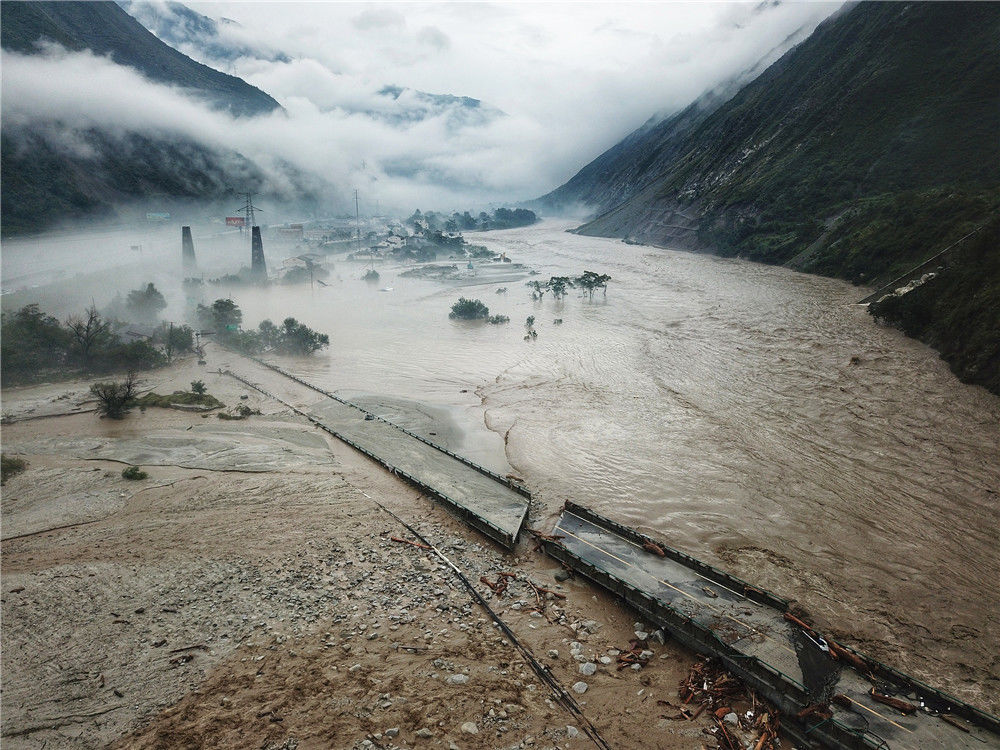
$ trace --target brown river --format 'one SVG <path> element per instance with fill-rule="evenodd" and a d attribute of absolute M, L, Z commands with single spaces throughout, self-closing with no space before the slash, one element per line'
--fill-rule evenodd
<path fill-rule="evenodd" d="M 205 291 L 214 298 L 232 292 L 250 325 L 291 315 L 331 335 L 330 349 L 309 360 L 286 360 L 281 364 L 326 389 L 383 406 L 385 415 L 436 436 L 479 462 L 523 476 L 538 502 L 533 523 L 548 524 L 566 498 L 582 503 L 788 599 L 796 599 L 822 629 L 890 664 L 995 714 L 1000 707 L 1000 398 L 959 382 L 931 349 L 873 321 L 855 302 L 866 292 L 846 283 L 762 265 L 568 234 L 565 223 L 551 222 L 530 228 L 466 236 L 539 272 L 537 277 L 517 277 L 516 269 L 480 264 L 458 283 L 402 277 L 402 267 L 381 266 L 378 285 L 359 281 L 365 266 L 337 259 L 327 286 Z M 579 274 L 588 269 L 611 275 L 608 293 L 533 301 L 524 279 Z M 478 298 L 512 322 L 496 325 L 449 320 L 448 309 L 459 296 Z M 524 320 L 534 315 L 537 339 L 524 341 Z M 174 312 L 182 293 L 162 279 Z M 267 260 L 273 268 L 284 257 L 275 249 Z"/>

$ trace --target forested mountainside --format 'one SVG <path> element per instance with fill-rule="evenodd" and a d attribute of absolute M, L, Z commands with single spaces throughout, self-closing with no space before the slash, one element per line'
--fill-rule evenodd
<path fill-rule="evenodd" d="M 38 51 L 38 40 L 50 40 L 72 51 L 87 49 L 98 55 L 110 56 L 116 63 L 134 68 L 153 81 L 177 86 L 237 115 L 250 115 L 264 113 L 280 108 L 279 103 L 267 94 L 237 77 L 226 74 L 195 61 L 161 41 L 118 5 L 110 0 L 99 2 L 26 2 L 6 0 L 0 5 L 0 37 L 4 49 L 30 54 Z"/>
<path fill-rule="evenodd" d="M 808 38 L 695 125 L 667 140 L 668 158 L 656 162 L 657 175 L 647 186 L 577 230 L 587 235 L 627 237 L 653 244 L 679 246 L 777 264 L 865 283 L 888 279 L 928 258 L 997 214 L 1000 204 L 1000 64 L 1000 5 L 989 3 L 868 3 L 854 5 L 826 21 Z M 961 303 L 949 295 L 977 293 L 966 285 L 938 286 L 942 307 Z M 622 148 L 621 155 L 630 164 L 610 163 L 605 169 L 638 170 L 642 149 Z M 956 371 L 970 377 L 964 355 L 944 352 Z M 981 284 L 996 282 L 981 274 Z"/>
<path fill-rule="evenodd" d="M 234 186 L 247 190 L 267 190 L 266 174 L 249 159 L 231 149 L 210 149 L 189 138 L 165 133 L 139 133 L 120 127 L 109 130 L 35 117 L 29 120 L 4 116 L 2 128 L 2 229 L 4 237 L 42 230 L 60 221 L 112 217 L 117 207 L 154 198 L 164 206 L 186 200 L 208 201 L 231 198 Z M 280 107 L 274 99 L 240 79 L 203 66 L 160 41 L 113 2 L 4 2 L 0 6 L 0 39 L 5 50 L 31 55 L 45 54 L 44 41 L 53 42 L 73 51 L 88 50 L 135 69 L 151 80 L 179 87 L 187 94 L 238 116 L 268 113 Z M 291 169 L 289 182 L 295 184 L 296 176 Z"/>

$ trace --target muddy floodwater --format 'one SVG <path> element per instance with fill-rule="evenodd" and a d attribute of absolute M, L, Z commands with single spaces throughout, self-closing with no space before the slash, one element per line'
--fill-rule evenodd
<path fill-rule="evenodd" d="M 861 649 L 994 713 L 1000 710 L 1000 399 L 979 388 L 961 384 L 932 350 L 872 321 L 856 302 L 866 292 L 842 282 L 744 262 L 568 234 L 564 222 L 467 237 L 539 272 L 535 277 L 482 263 L 457 282 L 401 277 L 404 268 L 381 264 L 378 284 L 360 281 L 365 265 L 336 258 L 326 285 L 248 289 L 206 288 L 205 299 L 232 294 L 250 325 L 291 315 L 331 335 L 330 349 L 309 360 L 286 359 L 281 364 L 320 386 L 383 407 L 386 415 L 436 437 L 485 464 L 522 475 L 536 496 L 535 524 L 547 525 L 565 499 L 573 499 L 801 604 L 821 627 Z M 579 274 L 586 269 L 612 275 L 607 293 L 532 301 L 525 279 Z M 447 311 L 460 296 L 477 298 L 512 321 L 499 326 L 450 320 Z M 182 311 L 183 294 L 166 271 L 159 276 L 175 314 Z M 537 339 L 524 341 L 526 316 L 534 316 Z M 272 246 L 267 262 L 275 268 L 284 256 Z"/>

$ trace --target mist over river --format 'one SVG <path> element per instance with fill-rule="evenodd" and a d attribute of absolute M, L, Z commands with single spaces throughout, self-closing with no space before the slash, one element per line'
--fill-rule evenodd
<path fill-rule="evenodd" d="M 466 236 L 539 271 L 538 279 L 592 270 L 612 275 L 607 294 L 533 302 L 523 280 L 487 280 L 487 263 L 462 285 L 399 276 L 404 267 L 378 266 L 382 279 L 375 286 L 359 281 L 365 265 L 336 259 L 327 286 L 274 287 L 262 290 L 205 286 L 205 301 L 231 294 L 244 311 L 245 326 L 290 315 L 331 336 L 331 348 L 309 360 L 284 359 L 282 365 L 330 391 L 384 405 L 386 416 L 429 432 L 475 460 L 524 477 L 537 502 L 534 524 L 547 525 L 567 498 L 582 503 L 802 605 L 824 631 L 993 713 L 1000 710 L 1000 518 L 1000 398 L 959 382 L 931 349 L 873 321 L 857 302 L 865 291 L 843 282 L 756 264 L 568 234 L 566 223 L 549 222 L 535 227 Z M 449 320 L 447 311 L 460 296 L 477 298 L 512 321 L 506 326 Z M 175 276 L 164 269 L 151 277 L 166 293 L 176 320 L 184 302 Z M 524 319 L 535 315 L 538 339 L 524 342 Z M 284 256 L 269 247 L 268 264 L 274 268 Z M 179 236 L 169 261 L 179 264 Z"/>

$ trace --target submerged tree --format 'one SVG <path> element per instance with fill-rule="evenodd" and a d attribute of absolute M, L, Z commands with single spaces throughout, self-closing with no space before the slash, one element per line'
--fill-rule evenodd
<path fill-rule="evenodd" d="M 587 292 L 590 299 L 593 298 L 594 291 L 598 288 L 603 288 L 605 295 L 607 290 L 607 284 L 611 279 L 610 275 L 601 274 L 591 271 L 586 271 L 581 275 L 574 280 L 575 285 L 579 286 Z"/>
<path fill-rule="evenodd" d="M 549 290 L 548 282 L 542 282 L 535 280 L 526 282 L 526 285 L 533 290 L 532 295 L 532 299 L 542 300 L 544 296 L 544 293 Z"/>
<path fill-rule="evenodd" d="M 459 301 L 453 304 L 449 317 L 453 318 L 470 320 L 488 318 L 489 316 L 489 309 L 484 303 L 479 300 L 472 300 L 461 297 Z"/>
<path fill-rule="evenodd" d="M 526 334 L 523 339 L 527 341 L 536 339 L 538 335 L 536 330 L 534 329 L 535 317 L 533 316 L 528 316 L 525 322 Z"/>
<path fill-rule="evenodd" d="M 119 382 L 108 382 L 96 383 L 91 386 L 90 391 L 97 399 L 97 410 L 100 415 L 115 419 L 123 419 L 133 405 L 138 391 L 138 380 L 135 371 L 129 371 L 125 381 Z"/>
<path fill-rule="evenodd" d="M 567 290 L 575 285 L 573 280 L 568 277 L 562 276 L 554 276 L 547 282 L 547 286 L 551 291 L 554 298 L 559 299 L 565 297 Z"/>

